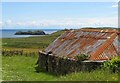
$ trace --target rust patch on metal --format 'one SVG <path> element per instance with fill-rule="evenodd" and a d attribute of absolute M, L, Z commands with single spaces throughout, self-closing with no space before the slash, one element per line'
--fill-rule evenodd
<path fill-rule="evenodd" d="M 80 29 L 78 30 L 73 30 L 67 31 L 59 37 L 51 44 L 45 49 L 45 52 L 53 51 L 51 52 L 55 55 L 53 56 L 64 56 L 70 58 L 76 58 L 75 56 L 79 55 L 84 53 L 85 54 L 89 56 L 90 58 L 90 60 L 107 60 L 113 57 L 119 57 L 120 53 L 120 51 L 118 50 L 120 47 L 120 46 L 117 45 L 120 45 L 119 36 L 120 32 L 118 30 L 114 29 Z"/>

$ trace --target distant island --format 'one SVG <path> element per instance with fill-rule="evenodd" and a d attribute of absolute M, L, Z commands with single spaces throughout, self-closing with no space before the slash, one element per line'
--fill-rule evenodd
<path fill-rule="evenodd" d="M 35 31 L 19 31 L 14 34 L 16 35 L 45 35 L 47 34 L 43 31 L 39 30 Z"/>

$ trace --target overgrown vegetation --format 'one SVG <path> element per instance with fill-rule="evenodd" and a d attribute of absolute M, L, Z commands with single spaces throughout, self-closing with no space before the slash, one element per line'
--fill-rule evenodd
<path fill-rule="evenodd" d="M 84 54 L 81 54 L 76 56 L 79 61 L 89 60 L 87 59 L 89 59 L 88 55 Z"/>
<path fill-rule="evenodd" d="M 105 68 L 113 72 L 120 72 L 120 58 L 113 58 L 113 59 L 108 61 L 105 63 L 104 64 L 104 68 Z"/>

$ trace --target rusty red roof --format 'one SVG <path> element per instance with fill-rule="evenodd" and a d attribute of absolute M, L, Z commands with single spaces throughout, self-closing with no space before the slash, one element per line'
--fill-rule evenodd
<path fill-rule="evenodd" d="M 120 48 L 119 43 L 120 45 L 120 39 L 118 38 L 119 36 L 119 31 L 115 29 L 80 29 L 78 30 L 71 30 L 67 31 L 59 37 L 51 44 L 45 49 L 45 52 L 47 52 L 51 51 L 54 55 L 55 56 L 63 56 L 73 58 L 75 58 L 76 55 L 85 54 L 89 56 L 90 58 L 90 60 L 105 60 L 109 59 L 113 57 L 119 56 L 120 52 L 118 48 Z"/>

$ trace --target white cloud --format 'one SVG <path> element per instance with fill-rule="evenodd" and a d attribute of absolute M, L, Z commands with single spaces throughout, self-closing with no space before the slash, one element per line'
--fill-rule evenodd
<path fill-rule="evenodd" d="M 7 24 L 11 24 L 12 22 L 13 21 L 9 19 L 6 21 Z"/>
<path fill-rule="evenodd" d="M 112 6 L 110 7 L 115 8 L 116 8 L 120 7 L 120 5 L 119 1 L 117 2 L 113 2 Z"/>
<path fill-rule="evenodd" d="M 3 21 L 3 27 L 4 25 L 7 26 L 14 26 L 14 22 L 10 19 L 6 20 L 4 23 Z"/>
<path fill-rule="evenodd" d="M 118 7 L 118 4 L 114 5 L 111 6 L 113 7 Z"/>
<path fill-rule="evenodd" d="M 118 25 L 118 18 L 116 17 L 101 17 L 103 18 L 97 17 L 99 18 L 67 18 L 56 20 L 52 19 L 54 20 L 36 20 L 23 22 L 21 21 L 17 22 L 10 20 L 8 20 L 2 24 L 4 24 L 4 26 L 13 27 L 17 26 L 30 27 L 51 27 L 49 26 L 56 27 L 69 28 L 73 28 L 88 27 L 99 27 L 106 26 L 117 27 Z"/>
<path fill-rule="evenodd" d="M 0 21 L 0 25 L 1 27 L 3 23 L 1 22 L 3 21 Z"/>
<path fill-rule="evenodd" d="M 3 23 L 4 22 L 0 21 L 0 29 L 2 29 Z"/>

